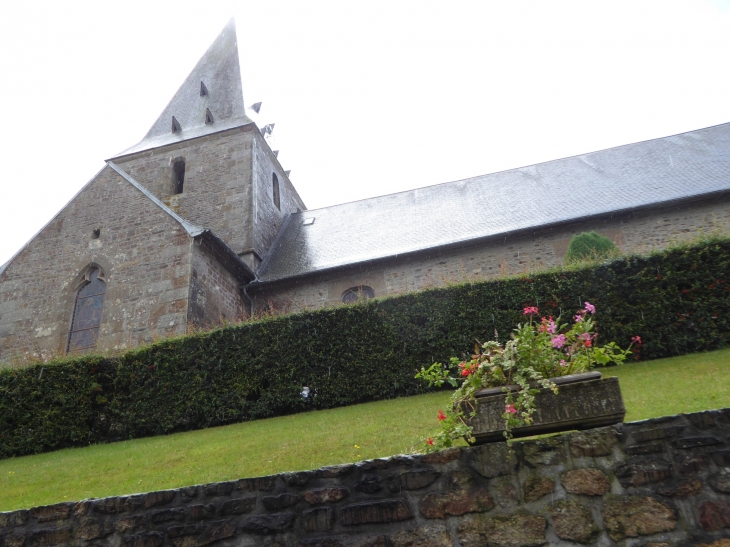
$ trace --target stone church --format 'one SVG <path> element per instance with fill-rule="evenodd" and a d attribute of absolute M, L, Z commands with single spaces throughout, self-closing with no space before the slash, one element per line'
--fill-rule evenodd
<path fill-rule="evenodd" d="M 259 127 L 254 120 L 261 104 L 247 105 L 243 96 L 235 28 L 232 20 L 209 48 L 141 142 L 108 160 L 104 168 L 30 241 L 0 269 L 0 362 L 96 350 L 121 350 L 164 337 L 186 333 L 191 328 L 237 321 L 263 310 L 286 311 L 335 305 L 363 298 L 397 294 L 458 281 L 483 279 L 561 263 L 572 235 L 593 229 L 609 237 L 625 252 L 646 252 L 702 231 L 725 230 L 730 223 L 730 123 L 521 168 L 308 211 L 268 143 L 271 126 Z"/>

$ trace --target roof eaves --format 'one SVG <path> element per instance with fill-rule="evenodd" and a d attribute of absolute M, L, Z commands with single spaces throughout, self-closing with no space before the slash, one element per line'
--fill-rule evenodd
<path fill-rule="evenodd" d="M 251 283 L 251 287 L 257 287 L 289 282 L 330 272 L 345 268 L 356 267 L 365 264 L 374 263 L 400 257 L 407 257 L 433 251 L 438 251 L 477 245 L 495 239 L 505 237 L 511 237 L 532 231 L 544 230 L 576 222 L 580 222 L 602 217 L 626 214 L 660 208 L 669 207 L 681 203 L 700 201 L 722 196 L 730 195 L 730 189 L 711 192 L 621 209 L 607 211 L 581 216 L 563 219 L 557 221 L 491 234 L 469 239 L 465 239 L 437 245 L 410 250 L 402 253 L 380 256 L 345 264 L 334 265 L 274 279 L 257 279 Z M 266 274 L 262 264 L 260 271 L 262 277 Z"/>

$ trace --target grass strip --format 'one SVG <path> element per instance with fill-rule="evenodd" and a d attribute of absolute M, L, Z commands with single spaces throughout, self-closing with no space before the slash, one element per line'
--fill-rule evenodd
<path fill-rule="evenodd" d="M 421 447 L 421 439 L 437 428 L 436 411 L 448 404 L 450 392 L 441 392 L 376 402 L 176 434 L 58 451 L 44 454 L 0 460 L 0 512 L 63 501 L 151 491 L 190 485 L 313 468 L 416 451 Z M 626 365 L 604 370 L 605 375 L 619 376 L 627 410 L 627 421 L 730 406 L 730 348 L 712 352 Z"/>

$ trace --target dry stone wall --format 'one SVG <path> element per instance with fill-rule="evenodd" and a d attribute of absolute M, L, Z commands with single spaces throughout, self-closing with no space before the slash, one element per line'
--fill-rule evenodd
<path fill-rule="evenodd" d="M 427 455 L 407 455 L 298 472 L 119 497 L 86 500 L 0 514 L 0 547 L 50 547 L 55 545 L 133 547 L 200 547 L 211 544 L 223 546 L 372 547 L 522 547 L 546 545 L 727 547 L 730 543 L 730 408 L 632 423 L 514 444 L 513 454 L 505 443 L 450 449 Z"/>

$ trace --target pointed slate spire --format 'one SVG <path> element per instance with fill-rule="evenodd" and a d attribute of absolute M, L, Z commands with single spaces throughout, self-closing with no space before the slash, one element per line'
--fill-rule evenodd
<path fill-rule="evenodd" d="M 140 143 L 125 151 L 121 155 L 132 153 L 191 138 L 202 136 L 213 132 L 253 123 L 245 113 L 235 25 L 235 20 L 231 19 L 188 76 L 165 109 Z M 174 117 L 181 130 L 170 132 L 170 121 Z M 215 124 L 212 116 L 211 112 L 215 112 Z"/>

